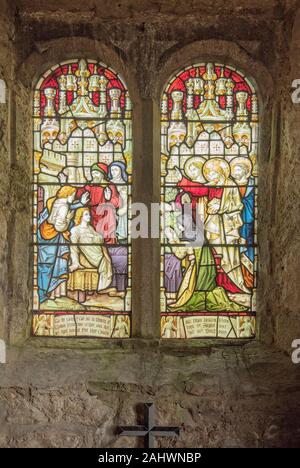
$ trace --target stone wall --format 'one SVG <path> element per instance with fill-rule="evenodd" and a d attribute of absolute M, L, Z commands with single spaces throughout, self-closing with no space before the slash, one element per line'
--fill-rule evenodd
<path fill-rule="evenodd" d="M 138 440 L 117 438 L 115 426 L 135 423 L 136 415 L 141 416 L 141 403 L 155 400 L 157 407 L 157 423 L 182 426 L 180 440 L 159 440 L 158 445 L 192 447 L 211 446 L 300 446 L 299 400 L 300 396 L 300 366 L 293 365 L 290 358 L 292 340 L 300 337 L 298 278 L 299 243 L 298 220 L 299 159 L 297 153 L 299 146 L 300 107 L 292 104 L 290 95 L 292 79 L 300 77 L 300 23 L 296 0 L 284 1 L 176 1 L 60 1 L 58 10 L 56 1 L 17 1 L 15 5 L 1 0 L 0 27 L 0 77 L 6 80 L 8 91 L 7 104 L 0 104 L 0 201 L 2 234 L 0 242 L 1 269 L 0 336 L 8 341 L 8 363 L 0 366 L 0 446 L 99 446 L 104 447 L 138 445 Z M 196 60 L 211 58 L 228 61 L 245 70 L 256 82 L 260 93 L 262 126 L 260 155 L 259 212 L 260 279 L 259 294 L 259 338 L 253 343 L 230 343 L 221 341 L 161 342 L 158 338 L 159 315 L 158 278 L 159 247 L 157 241 L 139 240 L 134 243 L 133 252 L 140 260 L 134 264 L 133 296 L 134 338 L 129 341 L 34 339 L 30 337 L 31 279 L 30 225 L 31 221 L 31 106 L 32 86 L 42 72 L 57 61 L 79 55 L 101 59 L 122 73 L 128 84 L 134 105 L 134 142 L 135 200 L 149 203 L 159 199 L 159 97 L 163 84 L 174 71 Z"/>
<path fill-rule="evenodd" d="M 7 337 L 7 297 L 8 293 L 7 288 L 7 269 L 9 252 L 7 248 L 8 240 L 9 211 L 7 208 L 9 201 L 9 184 L 10 180 L 8 168 L 10 167 L 11 141 L 11 130 L 10 123 L 11 109 L 9 104 L 10 100 L 10 91 L 14 67 L 14 50 L 13 46 L 14 36 L 14 24 L 10 22 L 11 12 L 4 1 L 0 1 L 0 27 L 1 31 L 0 42 L 0 78 L 4 83 L 5 91 L 4 102 L 0 104 L 0 173 L 7 176 L 2 177 L 2 182 L 0 190 L 0 210 L 2 233 L 0 243 L 0 278 L 1 283 L 0 302 L 1 313 L 0 316 L 0 333 L 2 337 Z"/>
<path fill-rule="evenodd" d="M 278 131 L 278 143 L 275 157 L 278 162 L 274 170 L 274 214 L 274 225 L 272 229 L 274 237 L 271 273 L 274 279 L 270 301 L 270 310 L 272 310 L 275 339 L 275 343 L 283 348 L 288 349 L 293 336 L 300 336 L 300 291 L 298 286 L 300 274 L 299 251 L 300 232 L 297 226 L 299 219 L 299 205 L 300 161 L 299 157 L 300 149 L 299 127 L 300 123 L 300 104 L 293 104 L 290 97 L 292 82 L 300 77 L 300 12 L 298 12 L 292 29 L 288 33 L 286 55 L 290 60 L 286 63 L 281 59 L 281 66 L 282 86 L 277 90 L 281 97 Z M 288 220 L 285 219 L 288 212 Z"/>
<path fill-rule="evenodd" d="M 77 349 L 47 349 L 36 346 L 11 351 L 9 364 L 5 366 L 4 374 L 1 379 L 0 407 L 1 427 L 1 445 L 35 447 L 59 446 L 86 447 L 126 447 L 139 446 L 141 442 L 127 437 L 121 438 L 116 435 L 116 426 L 143 422 L 142 403 L 155 401 L 156 405 L 156 423 L 163 425 L 178 425 L 181 429 L 180 439 L 158 439 L 158 447 L 224 447 L 228 446 L 257 447 L 300 446 L 299 427 L 299 372 L 289 359 L 271 347 L 252 343 L 243 347 L 218 345 L 202 347 L 164 346 L 146 341 L 116 346 L 106 349 L 88 349 L 84 352 Z"/>

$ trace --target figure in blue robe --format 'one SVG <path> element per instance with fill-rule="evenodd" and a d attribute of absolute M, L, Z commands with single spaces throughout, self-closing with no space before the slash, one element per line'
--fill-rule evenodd
<path fill-rule="evenodd" d="M 244 207 L 241 214 L 243 222 L 243 226 L 242 226 L 240 231 L 241 237 L 245 239 L 248 245 L 241 248 L 241 252 L 244 252 L 246 256 L 250 259 L 253 264 L 254 260 L 254 247 L 252 247 L 254 244 L 254 218 L 255 188 L 255 179 L 252 177 L 250 177 L 248 183 L 245 194 L 242 199 L 242 202 Z"/>
<path fill-rule="evenodd" d="M 72 218 L 75 210 L 85 205 L 81 201 L 74 203 L 76 189 L 69 186 L 64 186 L 58 192 L 56 196 L 47 200 L 47 205 L 39 216 L 37 237 L 38 245 L 38 291 L 40 303 L 42 303 L 49 299 L 52 292 L 60 285 L 68 280 L 68 268 L 70 248 L 69 247 L 69 230 L 72 225 Z"/>

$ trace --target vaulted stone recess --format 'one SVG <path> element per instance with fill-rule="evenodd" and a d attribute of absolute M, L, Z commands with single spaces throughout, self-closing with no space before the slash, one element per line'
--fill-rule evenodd
<path fill-rule="evenodd" d="M 0 447 L 139 447 L 141 442 L 132 438 L 121 438 L 115 433 L 118 425 L 134 424 L 144 402 L 155 402 L 157 423 L 181 426 L 180 438 L 157 439 L 157 447 L 300 447 L 300 366 L 292 363 L 292 342 L 300 337 L 300 235 L 299 231 L 300 153 L 300 105 L 292 102 L 292 82 L 300 77 L 300 2 L 296 0 L 197 0 L 140 1 L 88 0 L 0 0 L 0 80 L 6 84 L 0 86 L 0 212 L 1 216 L 0 257 L 0 338 L 6 342 L 7 363 L 0 365 Z M 159 265 L 160 253 L 158 240 L 138 239 L 133 242 L 132 296 L 133 300 L 133 338 L 115 340 L 59 338 L 39 338 L 31 336 L 32 258 L 31 234 L 32 146 L 32 87 L 44 71 L 62 60 L 87 57 L 107 63 L 125 77 L 133 104 L 134 174 L 133 200 L 148 204 L 159 200 L 160 133 L 159 114 L 161 92 L 166 82 L 175 71 L 198 61 L 213 60 L 230 63 L 243 70 L 257 82 L 261 105 L 261 124 L 259 162 L 260 173 L 258 193 L 259 229 L 258 333 L 256 340 L 161 340 L 159 332 Z"/>

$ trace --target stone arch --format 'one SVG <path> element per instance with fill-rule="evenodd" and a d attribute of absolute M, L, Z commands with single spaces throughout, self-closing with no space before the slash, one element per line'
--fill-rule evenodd
<path fill-rule="evenodd" d="M 34 87 L 40 77 L 47 70 L 61 61 L 81 57 L 102 62 L 116 70 L 126 84 L 133 104 L 133 141 L 137 140 L 137 136 L 140 130 L 140 99 L 136 82 L 129 63 L 122 51 L 86 37 L 61 38 L 36 43 L 36 50 L 29 54 L 25 60 L 21 61 L 16 65 L 15 74 L 17 78 L 14 88 L 15 92 L 12 103 L 14 112 L 18 111 L 18 116 L 14 130 L 16 149 L 13 160 L 13 172 L 12 177 L 16 182 L 13 191 L 14 198 L 13 205 L 17 208 L 11 220 L 12 235 L 14 248 L 12 252 L 12 261 L 8 268 L 12 281 L 10 286 L 12 290 L 19 292 L 11 298 L 10 309 L 15 311 L 11 316 L 9 331 L 11 342 L 19 342 L 30 337 L 30 311 L 33 305 L 28 300 L 32 286 L 32 267 L 30 259 L 32 258 L 32 247 L 28 248 L 31 244 L 31 221 L 32 217 L 31 198 L 31 179 L 33 146 L 32 141 L 32 127 L 31 118 Z M 22 268 L 15 270 L 13 266 L 15 255 L 22 264 Z M 138 165 L 133 168 L 133 179 L 139 170 Z M 137 149 L 133 144 L 133 159 L 134 161 Z M 27 307 L 23 307 L 26 302 Z"/>
<path fill-rule="evenodd" d="M 160 99 L 166 83 L 177 71 L 195 63 L 211 61 L 230 65 L 243 72 L 255 87 L 259 99 L 260 117 L 260 131 L 258 157 L 260 172 L 258 195 L 259 210 L 258 219 L 258 241 L 260 252 L 258 295 L 258 303 L 257 314 L 258 318 L 257 335 L 260 339 L 272 340 L 274 328 L 267 313 L 268 307 L 267 291 L 271 290 L 272 280 L 270 273 L 270 257 L 268 248 L 272 211 L 267 201 L 272 193 L 270 173 L 274 170 L 274 159 L 271 154 L 274 149 L 275 142 L 272 127 L 276 115 L 273 107 L 274 89 L 273 78 L 265 65 L 254 58 L 251 52 L 247 50 L 247 43 L 243 47 L 230 41 L 210 40 L 197 41 L 183 47 L 169 49 L 160 58 L 157 63 L 157 73 L 153 88 L 153 93 L 155 97 L 156 115 L 154 135 L 159 135 L 160 130 L 159 107 Z M 157 180 L 159 180 L 160 138 L 155 136 L 154 166 Z"/>
<path fill-rule="evenodd" d="M 16 66 L 16 75 L 23 86 L 33 88 L 42 73 L 61 61 L 71 59 L 75 57 L 81 56 L 98 60 L 107 64 L 117 71 L 123 78 L 127 85 L 133 103 L 138 102 L 139 97 L 138 92 L 138 87 L 133 74 L 130 71 L 131 66 L 125 54 L 121 50 L 114 47 L 110 47 L 96 40 L 85 37 L 64 37 L 40 42 L 36 43 L 36 50 L 26 57 L 27 58 Z"/>
<path fill-rule="evenodd" d="M 157 73 L 154 85 L 154 94 L 157 99 L 160 95 L 165 84 L 171 76 L 175 74 L 177 70 L 181 69 L 187 66 L 191 63 L 210 61 L 216 61 L 237 67 L 240 70 L 252 81 L 262 101 L 263 105 L 266 105 L 273 94 L 274 85 L 272 77 L 267 68 L 263 63 L 255 59 L 246 47 L 242 47 L 234 42 L 218 40 L 207 40 L 193 42 L 181 48 L 176 48 L 176 50 L 170 49 L 163 54 L 158 61 L 157 68 Z"/>

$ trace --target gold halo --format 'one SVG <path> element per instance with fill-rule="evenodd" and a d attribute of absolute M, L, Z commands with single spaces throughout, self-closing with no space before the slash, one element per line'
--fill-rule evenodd
<path fill-rule="evenodd" d="M 252 163 L 250 159 L 249 158 L 240 156 L 235 158 L 230 161 L 231 174 L 233 174 L 234 168 L 238 165 L 244 167 L 246 171 L 248 178 L 251 174 L 252 172 Z"/>
<path fill-rule="evenodd" d="M 213 158 L 207 161 L 206 161 L 203 167 L 203 172 L 205 179 L 209 182 L 211 182 L 210 173 L 210 171 L 214 171 L 219 173 L 219 174 L 224 176 L 226 179 L 229 178 L 230 174 L 230 167 L 226 160 L 219 158 Z"/>
<path fill-rule="evenodd" d="M 198 182 L 200 182 L 205 183 L 206 181 L 204 177 L 203 176 L 203 168 L 204 164 L 208 161 L 204 158 L 199 156 L 196 156 L 189 159 L 185 162 L 184 168 L 184 172 L 192 181 L 193 177 L 190 173 L 190 169 L 191 165 L 196 164 L 202 169 L 202 175 L 201 179 L 203 180 L 198 180 Z"/>

